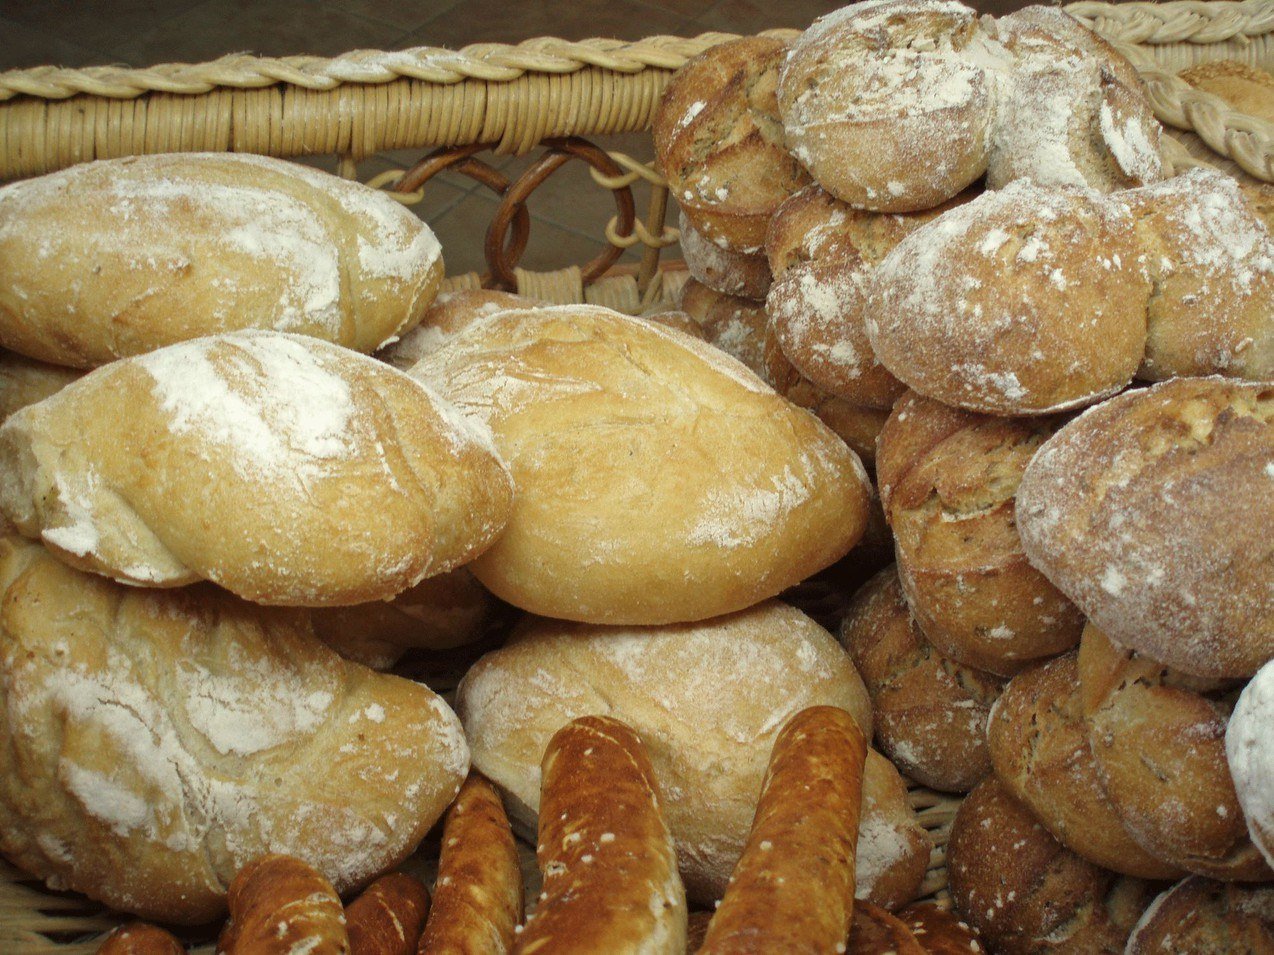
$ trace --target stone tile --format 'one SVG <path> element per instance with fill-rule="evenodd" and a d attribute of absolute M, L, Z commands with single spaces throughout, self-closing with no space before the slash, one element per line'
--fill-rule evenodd
<path fill-rule="evenodd" d="M 680 14 L 632 0 L 537 0 L 520 0 L 516 4 L 504 0 L 466 0 L 453 9 L 434 19 L 407 38 L 407 45 L 433 45 L 457 48 L 474 42 L 498 42 L 513 43 L 540 36 L 552 36 L 568 39 L 599 37 L 635 39 L 654 34 L 685 34 L 692 28 L 689 19 Z"/>
<path fill-rule="evenodd" d="M 4 17 L 0 17 L 0 71 L 50 65 L 68 67 L 77 67 L 118 62 L 118 58 L 84 47 L 55 35 L 36 30 Z"/>
<path fill-rule="evenodd" d="M 754 34 L 766 29 L 783 27 L 803 29 L 819 16 L 845 5 L 837 0 L 788 0 L 782 4 L 758 0 L 721 0 L 694 19 L 699 32 L 709 30 L 745 34 Z"/>
<path fill-rule="evenodd" d="M 102 51 L 106 62 L 119 58 L 109 55 L 118 44 L 126 42 L 140 32 L 160 26 L 168 20 L 199 5 L 204 0 L 93 0 L 89 2 L 54 2 L 35 0 L 0 0 L 0 17 L 17 22 L 56 38 L 94 50 Z M 15 45 L 7 30 L 2 32 L 6 45 Z"/>
<path fill-rule="evenodd" d="M 393 2 L 389 0 L 321 0 L 324 6 L 343 11 L 397 30 L 397 35 L 417 29 L 435 17 L 450 10 L 465 0 L 412 0 L 408 2 Z"/>

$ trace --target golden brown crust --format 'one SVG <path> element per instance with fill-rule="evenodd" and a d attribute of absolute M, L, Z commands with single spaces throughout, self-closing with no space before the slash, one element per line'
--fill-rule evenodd
<path fill-rule="evenodd" d="M 345 915 L 351 955 L 414 955 L 429 908 L 430 896 L 422 882 L 406 873 L 396 872 L 378 879 L 346 907 Z"/>
<path fill-rule="evenodd" d="M 720 954 L 786 950 L 830 951 L 846 939 L 855 911 L 855 864 L 867 739 L 850 714 L 834 707 L 814 707 L 792 716 L 776 738 L 751 831 L 730 883 L 711 924 L 700 952 Z"/>
<path fill-rule="evenodd" d="M 925 955 L 926 950 L 904 922 L 887 911 L 864 901 L 855 903 L 853 924 L 843 951 L 848 955 L 880 955 L 885 952 L 894 955 Z"/>
<path fill-rule="evenodd" d="M 703 339 L 731 355 L 768 383 L 773 385 L 765 359 L 765 345 L 768 335 L 768 319 L 763 302 L 717 291 L 695 279 L 690 279 L 684 284 L 679 305 L 682 310 L 698 323 Z"/>
<path fill-rule="evenodd" d="M 1247 955 L 1274 955 L 1274 885 L 1232 885 L 1192 875 L 1162 893 L 1147 910 L 1129 939 L 1125 955 L 1218 955 L 1222 953 L 1243 953 Z"/>
<path fill-rule="evenodd" d="M 680 247 L 687 268 L 695 280 L 720 293 L 752 299 L 764 299 L 772 282 L 769 265 L 765 255 L 759 252 L 747 254 L 732 251 L 711 241 L 697 231 L 683 210 L 679 215 Z"/>
<path fill-rule="evenodd" d="M 1035 455 L 1018 489 L 1018 524 L 1027 557 L 1110 638 L 1180 671 L 1205 676 L 1251 676 L 1274 652 L 1274 538 L 1265 529 L 1274 526 L 1274 494 L 1270 494 L 1269 462 L 1274 459 L 1274 385 L 1206 378 L 1176 379 L 1114 398 L 1067 424 Z"/>
<path fill-rule="evenodd" d="M 286 955 L 300 949 L 316 955 L 348 955 L 350 946 L 341 900 L 329 881 L 314 869 L 298 859 L 281 855 L 267 855 L 254 860 L 239 872 L 229 887 L 228 900 L 230 920 L 217 943 L 217 955 Z"/>
<path fill-rule="evenodd" d="M 858 896 L 891 912 L 917 900 L 929 864 L 933 845 L 930 836 L 921 826 L 908 801 L 906 783 L 893 764 L 873 749 L 868 749 L 863 781 L 863 804 L 860 816 L 860 834 L 856 852 Z"/>
<path fill-rule="evenodd" d="M 1082 714 L 1076 653 L 1069 653 L 1018 675 L 1008 684 L 991 714 L 986 733 L 996 776 L 1015 797 L 1027 805 L 1057 839 L 1074 852 L 1102 867 L 1141 878 L 1162 879 L 1180 876 L 1180 868 L 1148 853 L 1128 833 L 1101 785 Z"/>
<path fill-rule="evenodd" d="M 974 929 L 952 912 L 941 908 L 933 903 L 920 903 L 906 907 L 898 914 L 900 919 L 910 930 L 923 951 L 929 955 L 984 955 L 987 951 Z"/>
<path fill-rule="evenodd" d="M 525 308 L 536 304 L 532 299 L 504 291 L 485 289 L 466 289 L 460 291 L 440 293 L 424 313 L 419 324 L 396 341 L 382 348 L 376 353 L 376 357 L 401 370 L 405 371 L 448 338 L 473 322 L 502 310 L 514 308 Z"/>
<path fill-rule="evenodd" d="M 473 772 L 445 816 L 442 847 L 432 909 L 419 944 L 420 955 L 502 955 L 512 947 L 516 929 L 523 917 L 523 888 L 517 848 L 498 792 L 483 776 Z"/>
<path fill-rule="evenodd" d="M 144 922 L 132 922 L 121 926 L 109 934 L 97 950 L 96 955 L 184 955 L 186 949 L 173 935 L 161 928 Z"/>
<path fill-rule="evenodd" d="M 601 952 L 682 955 L 686 947 L 686 904 L 671 837 L 662 816 L 659 787 L 641 739 L 619 720 L 591 715 L 573 721 L 554 734 L 544 755 L 537 856 L 544 878 L 539 904 L 518 935 L 513 951 L 521 955 Z"/>
<path fill-rule="evenodd" d="M 1177 76 L 1197 89 L 1216 95 L 1240 112 L 1274 122 L 1274 75 L 1253 65 L 1233 60 L 1221 60 L 1197 64 L 1180 71 Z"/>

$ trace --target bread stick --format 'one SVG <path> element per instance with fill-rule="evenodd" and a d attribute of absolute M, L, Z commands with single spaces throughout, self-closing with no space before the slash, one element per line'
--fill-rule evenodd
<path fill-rule="evenodd" d="M 430 904 L 428 891 L 419 880 L 405 873 L 395 871 L 377 880 L 346 908 L 345 914 L 351 955 L 412 955 L 416 949 Z"/>
<path fill-rule="evenodd" d="M 173 935 L 157 926 L 143 922 L 131 922 L 123 925 L 111 932 L 98 949 L 96 955 L 184 955 L 185 948 Z"/>
<path fill-rule="evenodd" d="M 217 955 L 287 955 L 295 951 L 304 951 L 308 955 L 348 955 L 350 950 L 344 914 L 340 899 L 330 882 L 319 872 L 301 860 L 281 855 L 266 855 L 255 860 L 239 871 L 229 888 L 228 901 L 231 919 L 218 941 Z"/>

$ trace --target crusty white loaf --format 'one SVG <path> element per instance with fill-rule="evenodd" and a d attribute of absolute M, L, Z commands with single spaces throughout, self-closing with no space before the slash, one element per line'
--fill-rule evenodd
<path fill-rule="evenodd" d="M 428 226 L 394 200 L 374 189 L 292 163 L 245 154 L 168 154 L 99 161 L 0 188 L 0 344 L 30 356 L 66 366 L 89 367 L 199 336 L 250 327 L 313 335 L 368 353 L 419 321 L 444 276 L 440 248 Z"/>
<path fill-rule="evenodd" d="M 596 623 L 652 624 L 701 619 L 745 608 L 782 591 L 844 555 L 864 531 L 869 493 L 866 475 L 856 455 L 813 415 L 789 404 L 737 361 L 704 342 L 659 325 L 592 305 L 503 312 L 468 326 L 410 370 L 466 412 L 489 425 L 518 487 L 510 522 L 498 541 L 472 564 L 474 575 L 500 598 L 537 614 Z"/>
<path fill-rule="evenodd" d="M 250 330 L 186 342 L 100 368 L 55 395 L 12 416 L 0 429 L 0 508 L 25 535 L 40 538 L 73 565 L 138 585 L 177 587 L 205 577 L 256 603 L 314 606 L 352 604 L 390 597 L 426 577 L 459 566 L 489 544 L 505 523 L 511 496 L 509 478 L 484 433 L 418 382 L 374 359 L 310 337 Z"/>
<path fill-rule="evenodd" d="M 0 851 L 16 865 L 60 888 L 72 888 L 121 910 L 166 922 L 203 923 L 224 912 L 226 888 L 240 868 L 262 853 L 283 852 L 310 862 L 342 892 L 363 884 L 410 854 L 456 793 L 468 768 L 468 751 L 456 716 L 423 685 L 347 664 L 311 636 L 302 613 L 251 606 L 205 584 L 175 592 L 138 590 L 71 569 L 36 544 L 12 536 L 0 539 L 0 707 Z"/>

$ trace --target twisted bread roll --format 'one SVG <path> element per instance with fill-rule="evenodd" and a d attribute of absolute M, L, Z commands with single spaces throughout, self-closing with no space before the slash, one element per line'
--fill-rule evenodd
<path fill-rule="evenodd" d="M 341 901 L 332 885 L 322 874 L 298 859 L 272 853 L 252 861 L 237 874 L 229 889 L 228 902 L 231 919 L 218 940 L 217 955 L 293 955 L 298 952 L 316 955 L 348 955 L 351 950 Z"/>
<path fill-rule="evenodd" d="M 440 248 L 429 227 L 393 199 L 373 189 L 293 163 L 247 154 L 164 154 L 93 162 L 0 188 L 0 345 L 51 363 L 86 368 L 196 337 L 248 328 L 272 329 L 314 336 L 368 353 L 419 321 L 444 276 Z"/>
<path fill-rule="evenodd" d="M 373 359 L 315 339 L 269 332 L 242 332 L 190 341 L 107 366 L 11 417 L 0 429 L 0 509 L 26 535 L 40 538 L 71 564 L 135 585 L 173 587 L 205 578 L 257 603 L 314 606 L 352 604 L 390 597 L 425 578 L 462 564 L 491 543 L 507 519 L 511 496 L 509 477 L 480 427 L 469 423 L 420 383 Z"/>
<path fill-rule="evenodd" d="M 0 724 L 0 851 L 20 868 L 59 887 L 76 889 L 117 909 L 160 921 L 200 924 L 224 912 L 226 888 L 240 867 L 263 853 L 284 852 L 310 862 L 342 891 L 364 884 L 411 853 L 457 791 L 469 763 L 460 724 L 444 703 L 424 686 L 346 663 L 316 641 L 297 612 L 252 607 L 206 585 L 174 592 L 137 590 L 70 569 L 37 545 L 12 536 L 0 539 L 0 702 L 8 716 Z"/>
<path fill-rule="evenodd" d="M 0 423 L 22 408 L 51 396 L 83 376 L 80 371 L 42 362 L 11 352 L 0 352 Z"/>

